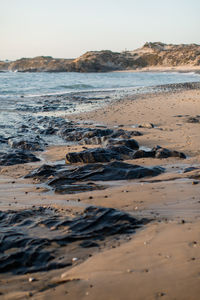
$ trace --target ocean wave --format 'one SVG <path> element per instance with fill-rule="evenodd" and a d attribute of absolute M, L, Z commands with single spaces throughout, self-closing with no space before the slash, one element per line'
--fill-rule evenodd
<path fill-rule="evenodd" d="M 92 89 L 90 88 L 96 88 L 91 85 L 85 84 L 74 84 L 72 85 L 61 85 L 57 88 L 73 89 L 90 89 L 88 88 Z"/>

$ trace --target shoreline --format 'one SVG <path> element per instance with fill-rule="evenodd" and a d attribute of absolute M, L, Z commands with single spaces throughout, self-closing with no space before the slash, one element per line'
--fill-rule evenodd
<path fill-rule="evenodd" d="M 149 179 L 130 180 L 116 184 L 112 183 L 107 189 L 103 190 L 67 195 L 46 194 L 35 188 L 30 179 L 19 178 L 37 166 L 33 164 L 0 168 L 3 187 L 0 202 L 6 204 L 11 209 L 16 208 L 16 200 L 21 208 L 26 203 L 37 206 L 41 202 L 43 206 L 55 207 L 59 209 L 71 209 L 72 215 L 85 206 L 90 205 L 115 208 L 142 217 L 152 217 L 153 221 L 134 234 L 130 236 L 128 240 L 94 253 L 91 257 L 76 263 L 70 269 L 61 269 L 37 273 L 32 276 L 36 278 L 32 283 L 28 281 L 29 275 L 14 275 L 0 274 L 0 286 L 4 299 L 25 299 L 31 295 L 33 299 L 85 299 L 128 299 L 132 299 L 134 290 L 134 299 L 158 299 L 162 297 L 166 299 L 192 299 L 196 300 L 200 291 L 199 284 L 199 250 L 200 200 L 199 196 L 200 176 L 200 158 L 199 123 L 189 123 L 188 118 L 200 114 L 200 89 L 185 89 L 175 92 L 144 94 L 137 96 L 130 96 L 102 108 L 89 112 L 72 115 L 69 119 L 80 121 L 91 121 L 105 125 L 109 128 L 122 128 L 129 131 L 135 129 L 144 134 L 135 138 L 140 145 L 151 148 L 157 145 L 183 152 L 187 155 L 187 159 L 169 158 L 164 159 L 152 158 L 143 158 L 127 161 L 128 163 L 146 166 L 161 166 L 166 168 L 165 173 Z M 54 146 L 49 148 L 41 155 L 48 161 L 60 160 L 65 157 L 66 152 L 83 150 L 85 146 Z M 197 168 L 188 173 L 183 172 L 188 166 Z M 153 123 L 153 127 L 138 127 L 138 125 Z M 22 182 L 31 186 L 21 186 Z"/>
<path fill-rule="evenodd" d="M 113 71 L 97 72 L 98 73 L 124 73 L 122 72 L 129 73 L 138 73 L 147 72 L 151 73 L 157 72 L 176 73 L 189 73 L 193 72 L 197 74 L 200 74 L 200 66 L 192 66 L 184 65 L 182 66 L 173 66 L 175 67 L 169 66 L 154 66 L 144 67 L 133 69 L 111 70 Z M 92 74 L 96 72 L 90 72 L 62 71 L 48 71 L 42 70 L 44 71 L 27 71 L 13 70 L 15 71 L 9 70 L 0 70 L 0 73 L 7 73 L 11 72 L 16 73 L 16 72 L 23 73 L 75 73 Z"/>
<path fill-rule="evenodd" d="M 127 70 L 123 70 L 113 71 L 111 72 L 134 72 L 138 73 L 143 72 L 160 72 L 175 73 L 173 72 L 182 73 L 189 73 L 193 72 L 199 74 L 200 72 L 200 67 L 198 66 L 190 66 L 184 65 L 186 66 L 174 66 L 176 67 L 168 66 L 158 66 L 144 67 L 139 69 L 139 68 L 134 70 L 134 69 Z"/>

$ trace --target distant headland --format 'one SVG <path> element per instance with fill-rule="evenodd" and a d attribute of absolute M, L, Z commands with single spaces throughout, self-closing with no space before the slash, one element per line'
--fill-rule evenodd
<path fill-rule="evenodd" d="M 54 58 L 50 56 L 40 56 L 32 58 L 22 58 L 18 60 L 9 62 L 7 61 L 0 61 L 0 71 L 36 72 L 108 72 L 113 71 L 146 70 L 185 70 L 183 71 L 192 70 L 200 70 L 200 45 L 194 44 L 181 44 L 177 45 L 171 44 L 166 44 L 159 42 L 148 42 L 144 44 L 144 46 L 133 51 L 113 52 L 108 50 L 96 51 L 90 51 L 75 59 L 64 59 Z"/>

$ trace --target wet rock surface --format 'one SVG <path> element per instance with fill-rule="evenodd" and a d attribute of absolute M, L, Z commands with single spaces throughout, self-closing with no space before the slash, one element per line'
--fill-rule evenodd
<path fill-rule="evenodd" d="M 188 167 L 184 169 L 183 172 L 183 173 L 187 173 L 195 170 L 199 170 L 199 168 L 195 167 Z"/>
<path fill-rule="evenodd" d="M 9 166 L 9 165 L 22 164 L 32 162 L 36 162 L 41 160 L 38 158 L 33 154 L 27 151 L 21 150 L 12 150 L 14 151 L 10 151 L 6 152 L 8 153 L 0 152 L 0 165 Z"/>
<path fill-rule="evenodd" d="M 154 151 L 147 151 L 143 150 L 139 150 L 134 152 L 132 157 L 133 159 L 144 158 L 149 158 L 147 157 L 151 158 L 154 158 L 156 154 L 156 152 Z"/>
<path fill-rule="evenodd" d="M 139 149 L 139 144 L 136 140 L 131 138 L 129 139 L 127 139 L 111 138 L 107 140 L 104 144 L 106 146 L 120 145 L 125 146 L 131 149 L 131 150 L 135 150 Z"/>
<path fill-rule="evenodd" d="M 151 151 L 139 150 L 141 149 L 135 151 L 139 146 L 137 142 L 132 140 L 122 140 L 122 145 L 117 145 L 121 143 L 116 139 L 116 146 L 113 139 L 110 146 L 109 140 L 105 148 L 95 148 L 86 150 L 79 152 L 70 152 L 66 154 L 66 163 L 72 164 L 75 163 L 85 163 L 106 162 L 110 162 L 116 160 L 138 159 L 141 158 L 166 158 L 171 157 L 186 158 L 186 155 L 184 153 L 173 150 L 172 151 L 166 148 L 158 146 L 154 147 Z"/>
<path fill-rule="evenodd" d="M 24 177 L 27 178 L 31 178 L 40 179 L 40 181 L 44 181 L 50 177 L 51 176 L 55 176 L 59 170 L 61 172 L 63 168 L 66 169 L 66 165 L 49 165 L 45 164 L 40 167 L 32 171 Z"/>
<path fill-rule="evenodd" d="M 175 157 L 183 159 L 187 158 L 186 157 L 186 155 L 182 152 L 177 151 L 173 150 L 170 150 L 166 148 L 164 148 L 160 146 L 156 146 L 149 151 L 141 150 L 136 151 L 133 155 L 132 158 L 135 159 L 148 157 L 153 158 L 160 158 L 160 159 L 164 158 Z"/>
<path fill-rule="evenodd" d="M 98 190 L 102 190 L 106 188 L 106 187 L 102 185 L 98 185 L 94 183 L 88 183 L 86 184 L 69 184 L 57 185 L 55 188 L 55 193 L 60 194 L 73 194 L 83 192 Z"/>
<path fill-rule="evenodd" d="M 52 186 L 61 180 L 71 182 L 80 180 L 81 181 L 86 181 L 90 180 L 95 181 L 101 181 L 124 180 L 140 178 L 150 176 L 156 176 L 164 172 L 164 168 L 158 167 L 144 167 L 142 166 L 129 164 L 122 162 L 115 161 L 110 163 L 102 164 L 89 164 L 84 166 L 80 166 L 74 169 L 68 171 L 64 171 L 60 173 L 56 179 L 50 180 L 49 184 Z"/>
<path fill-rule="evenodd" d="M 73 218 L 59 214 L 60 213 L 52 209 L 41 208 L 18 211 L 0 211 L 0 224 L 1 228 L 0 237 L 0 273 L 9 272 L 16 274 L 24 274 L 33 272 L 44 271 L 61 268 L 72 265 L 73 259 L 80 251 L 80 247 L 89 249 L 91 254 L 92 249 L 99 247 L 105 246 L 106 242 L 117 237 L 122 235 L 133 234 L 137 228 L 139 228 L 151 220 L 145 219 L 137 219 L 126 213 L 110 208 L 87 207 L 83 212 Z M 88 253 L 82 251 L 82 259 L 88 257 Z"/>
<path fill-rule="evenodd" d="M 79 142 L 82 144 L 95 144 L 96 141 L 98 145 L 104 142 L 108 139 L 115 138 L 120 138 L 129 139 L 133 136 L 138 136 L 142 135 L 140 132 L 136 131 L 128 131 L 120 129 L 116 130 L 110 129 L 98 129 L 92 128 L 68 127 L 64 127 L 59 131 L 59 135 L 66 141 L 75 142 Z"/>
<path fill-rule="evenodd" d="M 56 166 L 43 165 L 43 166 L 31 172 L 24 177 L 27 178 L 32 178 L 38 182 L 45 183 L 56 191 L 62 193 L 72 193 L 76 188 L 78 192 L 86 191 L 91 189 L 100 189 L 105 187 L 94 184 L 88 183 L 87 182 L 91 181 L 110 181 L 119 180 L 138 179 L 146 177 L 150 177 L 159 175 L 165 171 L 165 169 L 161 167 L 145 167 L 137 165 L 128 164 L 123 162 L 116 161 L 110 163 L 100 164 L 90 164 L 82 166 L 73 167 L 61 166 L 60 167 Z M 79 182 L 86 182 L 84 187 L 82 183 Z"/>
<path fill-rule="evenodd" d="M 34 152 L 37 151 L 43 151 L 46 146 L 58 144 L 57 145 L 77 144 L 86 145 L 95 144 L 100 145 L 104 143 L 109 139 L 131 139 L 132 136 L 138 136 L 142 133 L 135 131 L 129 131 L 121 129 L 110 129 L 104 126 L 106 128 L 95 128 L 83 126 L 81 127 L 79 123 L 68 121 L 61 117 L 45 116 L 25 114 L 26 115 L 20 115 L 18 122 L 5 125 L 2 128 L 0 123 L 0 134 L 2 129 L 3 134 L 0 137 L 0 149 L 6 156 L 11 149 L 15 149 Z M 33 106 L 37 108 L 37 105 Z"/>
<path fill-rule="evenodd" d="M 79 152 L 72 152 L 67 154 L 66 157 L 66 163 L 79 163 L 77 162 L 86 163 L 105 162 L 109 162 L 113 160 L 122 160 L 122 156 L 118 152 L 113 149 L 96 148 L 94 149 L 86 150 Z"/>
<path fill-rule="evenodd" d="M 45 144 L 39 136 L 38 136 L 34 139 L 30 139 L 30 140 L 22 138 L 12 138 L 8 139 L 8 144 L 9 144 L 11 148 L 18 149 L 26 150 L 31 151 L 43 151 L 45 147 Z"/>
<path fill-rule="evenodd" d="M 186 155 L 182 152 L 177 151 L 173 150 L 169 150 L 169 149 L 158 146 L 157 146 L 152 149 L 154 152 L 155 150 L 155 157 L 157 158 L 161 158 L 176 157 L 184 159 L 186 158 Z"/>
<path fill-rule="evenodd" d="M 195 117 L 191 116 L 186 119 L 186 122 L 189 123 L 200 123 L 200 115 L 196 115 Z"/>

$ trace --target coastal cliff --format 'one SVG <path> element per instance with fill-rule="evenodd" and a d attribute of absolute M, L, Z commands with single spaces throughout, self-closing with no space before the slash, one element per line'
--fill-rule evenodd
<path fill-rule="evenodd" d="M 165 44 L 160 42 L 152 43 L 146 43 L 143 47 L 132 51 L 114 52 L 108 50 L 96 51 L 90 51 L 75 59 L 65 59 L 53 58 L 50 56 L 41 56 L 33 58 L 22 58 L 16 61 L 8 62 L 0 61 L 0 71 L 36 72 L 102 72 L 126 70 L 135 70 L 154 67 L 169 67 L 173 68 L 180 67 L 200 67 L 200 45 L 194 44 L 179 44 L 181 45 Z"/>

